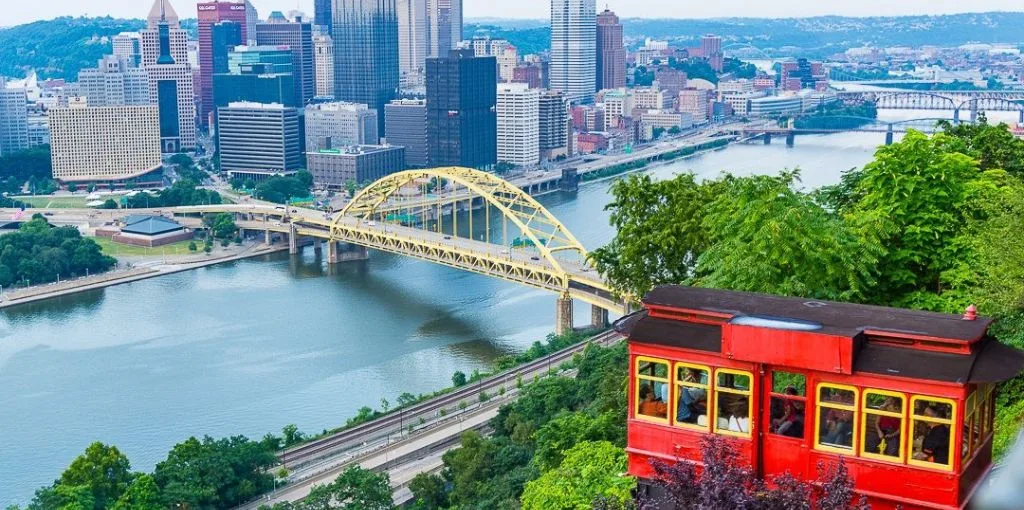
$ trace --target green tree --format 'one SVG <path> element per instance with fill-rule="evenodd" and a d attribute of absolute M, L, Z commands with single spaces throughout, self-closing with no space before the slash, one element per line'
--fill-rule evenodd
<path fill-rule="evenodd" d="M 27 508 L 31 510 L 90 510 L 104 507 L 98 507 L 90 487 L 85 485 L 68 486 L 57 483 L 50 487 L 45 487 L 37 490 L 32 501 Z"/>
<path fill-rule="evenodd" d="M 427 473 L 419 473 L 410 482 L 409 488 L 413 496 L 413 507 L 419 510 L 430 510 L 444 508 L 448 507 L 448 500 L 444 480 L 439 476 Z"/>
<path fill-rule="evenodd" d="M 466 374 L 461 371 L 454 372 L 451 380 L 454 387 L 459 387 L 464 386 L 467 382 L 467 378 Z"/>
<path fill-rule="evenodd" d="M 199 249 L 194 241 L 190 241 L 188 245 L 188 250 L 191 252 L 195 252 Z"/>
<path fill-rule="evenodd" d="M 585 441 L 606 441 L 621 447 L 625 447 L 625 428 L 621 416 L 611 412 L 604 413 L 596 417 L 589 413 L 581 411 L 561 415 L 544 424 L 537 430 L 535 438 L 536 449 L 532 460 L 542 474 L 556 468 L 560 465 L 567 451 L 579 443 Z"/>
<path fill-rule="evenodd" d="M 119 207 L 118 203 L 112 199 L 106 199 L 103 204 L 99 206 L 100 209 L 111 210 L 118 209 Z"/>
<path fill-rule="evenodd" d="M 294 423 L 283 426 L 282 431 L 284 443 L 284 447 L 288 447 L 302 442 L 305 438 L 304 434 L 298 430 L 298 428 Z"/>
<path fill-rule="evenodd" d="M 622 448 L 606 441 L 586 442 L 579 443 L 565 453 L 565 458 L 557 468 L 544 474 L 540 478 L 527 483 L 522 498 L 522 510 L 541 510 L 556 509 L 589 510 L 593 501 L 600 497 L 610 498 L 624 503 L 631 498 L 631 491 L 635 484 L 635 479 L 624 475 L 626 468 L 626 454 Z"/>
<path fill-rule="evenodd" d="M 392 491 L 387 473 L 375 473 L 357 466 L 353 466 L 348 468 L 337 477 L 331 484 L 316 486 L 298 507 L 303 510 L 388 510 L 393 508 Z"/>
<path fill-rule="evenodd" d="M 161 510 L 167 507 L 163 506 L 159 488 L 151 475 L 145 474 L 137 476 L 126 490 L 112 507 L 112 510 Z"/>
<path fill-rule="evenodd" d="M 209 228 L 214 238 L 230 241 L 237 234 L 238 228 L 234 221 L 234 215 L 230 213 L 218 213 L 205 215 L 202 222 Z"/>
<path fill-rule="evenodd" d="M 206 436 L 201 441 L 193 437 L 176 445 L 169 453 L 167 459 L 157 464 L 153 476 L 161 490 L 165 504 L 169 506 L 182 505 L 189 508 L 223 508 L 235 506 L 269 490 L 273 487 L 273 476 L 267 470 L 276 463 L 276 457 L 264 444 L 251 441 L 241 435 L 217 440 Z"/>
<path fill-rule="evenodd" d="M 88 487 L 94 500 L 95 508 L 99 510 L 104 509 L 113 504 L 124 492 L 128 487 L 133 479 L 128 458 L 115 447 L 98 442 L 94 442 L 86 448 L 85 452 L 74 460 L 57 481 L 58 485 L 69 487 L 82 486 Z"/>

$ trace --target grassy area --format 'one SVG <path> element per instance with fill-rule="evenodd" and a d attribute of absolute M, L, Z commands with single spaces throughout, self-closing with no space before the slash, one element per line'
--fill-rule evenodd
<path fill-rule="evenodd" d="M 90 201 L 83 196 L 50 196 L 41 195 L 37 196 L 28 196 L 10 197 L 26 203 L 35 208 L 51 208 L 55 209 L 70 208 L 87 208 L 86 203 Z"/>
<path fill-rule="evenodd" d="M 152 248 L 128 245 L 116 243 L 107 238 L 95 237 L 92 239 L 99 244 L 105 254 L 116 257 L 129 256 L 153 256 L 155 257 L 165 255 L 184 255 L 193 254 L 188 249 L 189 241 L 185 241 Z M 199 241 L 195 241 L 198 248 L 202 250 L 202 243 Z"/>

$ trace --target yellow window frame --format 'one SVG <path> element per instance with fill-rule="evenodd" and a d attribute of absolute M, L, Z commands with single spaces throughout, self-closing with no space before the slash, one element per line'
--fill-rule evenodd
<path fill-rule="evenodd" d="M 906 397 L 903 393 L 874 389 L 864 389 L 861 401 L 860 433 L 858 437 L 860 456 L 865 458 L 889 462 L 903 463 L 905 458 L 906 440 L 904 436 L 907 414 Z M 869 452 L 866 448 L 866 438 L 868 430 L 867 421 L 869 415 L 893 417 L 900 419 L 900 429 L 898 455 L 894 457 L 878 453 Z M 896 398 L 900 400 L 901 413 L 892 412 L 869 408 L 868 401 L 870 395 Z"/>
<path fill-rule="evenodd" d="M 979 395 L 984 391 L 983 386 L 978 386 L 975 390 L 970 393 L 965 400 L 963 426 L 961 429 L 965 435 L 961 441 L 961 446 L 966 442 L 967 447 L 965 452 L 962 446 L 961 447 L 962 461 L 970 459 L 975 453 L 975 444 L 977 440 L 976 429 L 981 436 L 984 436 L 981 425 L 977 421 L 979 418 L 979 411 L 984 411 L 980 403 Z"/>
<path fill-rule="evenodd" d="M 955 442 L 957 428 L 957 405 L 955 401 L 947 398 L 918 395 L 912 395 L 909 410 L 910 421 L 909 426 L 911 433 L 915 430 L 917 421 L 945 424 L 949 426 L 949 440 L 947 464 L 942 464 L 914 459 L 912 454 L 908 455 L 907 464 L 913 466 L 945 471 L 953 471 L 955 453 L 959 451 Z M 923 401 L 950 405 L 950 419 L 930 418 L 915 414 L 916 405 L 918 401 Z"/>
<path fill-rule="evenodd" d="M 821 410 L 825 408 L 851 412 L 853 417 L 851 424 L 853 428 L 852 437 L 858 438 L 859 426 L 858 413 L 860 398 L 860 391 L 854 386 L 823 382 L 816 385 L 814 400 L 816 405 L 815 412 L 814 449 L 849 456 L 857 456 L 858 452 L 857 445 L 858 441 L 854 440 L 849 449 L 832 446 L 821 443 Z M 854 398 L 853 404 L 844 404 L 821 401 L 821 389 L 833 389 L 853 392 Z"/>
<path fill-rule="evenodd" d="M 714 376 L 713 370 L 709 366 L 683 362 L 676 362 L 673 368 L 672 376 L 674 380 L 674 389 L 672 401 L 670 408 L 670 417 L 673 425 L 677 427 L 706 432 L 711 432 L 712 413 L 708 414 L 708 424 L 705 426 L 677 421 L 678 409 L 682 388 L 686 387 L 695 388 L 702 388 L 706 390 L 708 402 L 710 407 L 713 398 Z M 708 384 L 690 383 L 679 379 L 678 374 L 680 368 L 702 370 L 707 372 Z"/>
<path fill-rule="evenodd" d="M 666 384 L 670 391 L 669 399 L 672 399 L 671 391 L 672 385 L 672 375 L 671 371 L 672 363 L 667 360 L 658 358 L 643 356 L 637 356 L 634 368 L 634 408 L 632 413 L 634 418 L 639 420 L 662 424 L 670 424 L 670 415 L 663 418 L 645 415 L 639 412 L 640 402 L 640 393 L 641 381 L 650 381 L 652 390 L 654 390 L 654 383 L 658 382 Z M 640 373 L 640 367 L 643 362 L 662 364 L 666 366 L 666 372 L 668 377 L 664 378 L 653 376 L 644 375 Z M 671 406 L 666 405 L 666 415 Z"/>
<path fill-rule="evenodd" d="M 752 400 L 754 383 L 753 374 L 749 372 L 738 370 L 720 368 L 715 370 L 714 376 L 713 412 L 710 420 L 712 423 L 712 430 L 717 434 L 743 438 L 750 438 L 755 422 L 755 414 Z M 722 392 L 736 395 L 742 395 L 747 398 L 748 408 L 748 432 L 736 432 L 725 429 L 720 429 L 718 425 L 719 406 L 718 399 L 719 393 L 724 393 Z M 728 374 L 748 377 L 750 388 L 747 390 L 739 390 L 731 388 L 723 388 L 718 384 L 717 379 L 719 374 Z"/>

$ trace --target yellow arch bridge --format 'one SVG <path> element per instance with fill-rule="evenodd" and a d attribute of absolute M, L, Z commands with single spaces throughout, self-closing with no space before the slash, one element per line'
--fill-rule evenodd
<path fill-rule="evenodd" d="M 488 173 L 466 168 L 449 167 L 400 172 L 385 177 L 364 188 L 340 211 L 333 215 L 306 208 L 263 205 L 222 205 L 178 207 L 173 211 L 184 224 L 198 226 L 202 214 L 225 212 L 234 214 L 237 226 L 246 231 L 263 231 L 270 243 L 276 234 L 287 236 L 292 253 L 296 253 L 302 237 L 312 239 L 316 249 L 326 240 L 329 262 L 367 258 L 367 248 L 408 256 L 553 292 L 559 295 L 556 307 L 556 332 L 563 333 L 572 328 L 572 304 L 574 299 L 592 305 L 592 325 L 607 325 L 608 313 L 624 314 L 628 304 L 616 295 L 589 263 L 586 249 L 561 222 L 527 193 L 506 181 Z"/>

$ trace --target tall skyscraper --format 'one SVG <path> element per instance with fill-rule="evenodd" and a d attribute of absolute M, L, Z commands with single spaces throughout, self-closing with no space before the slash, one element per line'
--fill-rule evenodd
<path fill-rule="evenodd" d="M 28 129 L 27 94 L 25 88 L 5 88 L 5 83 L 0 77 L 0 156 L 29 148 Z"/>
<path fill-rule="evenodd" d="M 497 85 L 496 113 L 497 121 L 497 160 L 519 166 L 532 166 L 538 164 L 540 160 L 539 129 L 539 113 L 540 91 L 522 83 L 510 83 Z"/>
<path fill-rule="evenodd" d="M 205 126 L 209 121 L 209 115 L 213 108 L 213 77 L 215 73 L 213 60 L 213 26 L 223 21 L 232 21 L 238 23 L 242 26 L 242 40 L 248 42 L 250 38 L 254 39 L 255 11 L 247 0 L 232 2 L 215 0 L 197 3 L 200 75 L 199 84 L 199 114 L 201 124 Z M 251 20 L 253 27 L 251 31 L 249 25 Z"/>
<path fill-rule="evenodd" d="M 162 20 L 166 21 L 169 31 L 170 55 L 177 63 L 188 64 L 188 36 L 186 31 L 180 28 L 179 18 L 168 0 L 155 0 L 147 17 L 147 27 L 140 32 L 141 54 L 141 67 L 155 64 L 160 55 L 160 41 L 159 26 Z M 115 55 L 118 53 L 115 46 Z"/>
<path fill-rule="evenodd" d="M 596 64 L 597 90 L 621 88 L 626 86 L 626 53 L 623 41 L 623 27 L 615 13 L 607 9 L 597 16 L 597 24 L 596 35 L 597 47 Z"/>
<path fill-rule="evenodd" d="M 463 39 L 463 11 L 462 0 L 427 0 L 427 44 L 429 57 L 443 57 Z"/>
<path fill-rule="evenodd" d="M 78 77 L 81 94 L 88 98 L 90 106 L 146 105 L 150 103 L 147 71 L 141 68 L 131 67 L 124 58 L 111 55 L 107 55 L 100 59 L 96 68 L 84 69 L 80 71 Z"/>
<path fill-rule="evenodd" d="M 342 101 L 365 104 L 382 113 L 385 104 L 397 96 L 399 85 L 398 23 L 396 13 L 395 0 L 334 0 L 333 32 L 335 64 L 335 98 Z M 384 132 L 384 115 L 379 115 L 378 120 L 378 132 Z"/>
<path fill-rule="evenodd" d="M 314 24 L 318 26 L 323 33 L 330 34 L 332 26 L 332 9 L 331 0 L 314 0 Z"/>
<path fill-rule="evenodd" d="M 130 180 L 145 182 L 160 182 L 159 176 L 150 178 L 150 174 L 159 174 L 162 168 L 159 128 L 158 109 L 156 105 L 89 107 L 86 99 L 72 102 L 69 106 L 50 110 L 51 143 L 51 153 L 53 177 L 64 182 L 81 182 L 112 183 Z"/>
<path fill-rule="evenodd" d="M 411 99 L 394 100 L 385 106 L 386 139 L 388 144 L 405 147 L 405 167 L 425 167 L 427 163 L 427 109 L 425 100 Z"/>
<path fill-rule="evenodd" d="M 213 70 L 214 74 L 229 73 L 229 54 L 238 46 L 245 45 L 245 41 L 242 35 L 242 24 L 232 21 L 224 21 L 212 25 L 212 54 Z"/>
<path fill-rule="evenodd" d="M 550 87 L 555 90 L 564 91 L 571 102 L 586 103 L 592 102 L 596 91 L 596 0 L 551 0 L 551 44 Z"/>
<path fill-rule="evenodd" d="M 427 80 L 428 166 L 460 166 L 481 168 L 493 165 L 497 162 L 496 131 L 496 59 L 492 57 L 474 57 L 471 50 L 453 50 L 444 58 L 427 58 Z"/>
<path fill-rule="evenodd" d="M 142 51 L 141 34 L 138 32 L 123 32 L 113 37 L 112 41 L 113 49 L 113 55 L 123 58 L 133 67 L 140 67 L 142 64 Z"/>
<path fill-rule="evenodd" d="M 288 107 L 298 107 L 295 81 L 293 71 L 293 53 L 287 46 L 238 46 L 228 56 L 227 73 L 219 73 L 214 76 L 214 107 L 219 108 L 234 102 L 276 103 Z"/>
<path fill-rule="evenodd" d="M 187 60 L 178 61 L 173 57 L 172 30 L 168 21 L 164 19 L 157 24 L 158 56 L 155 63 L 147 65 L 145 69 L 148 79 L 149 101 L 158 105 L 160 139 L 161 151 L 165 153 L 174 153 L 194 149 L 196 139 L 194 82 L 192 69 Z"/>
<path fill-rule="evenodd" d="M 314 52 L 312 24 L 301 20 L 291 22 L 283 18 L 275 18 L 271 17 L 266 23 L 256 23 L 256 40 L 258 46 L 287 46 L 291 49 L 292 57 L 292 71 L 294 79 L 296 96 L 295 105 L 300 107 L 308 103 L 315 95 Z"/>
<path fill-rule="evenodd" d="M 317 97 L 334 97 L 335 90 L 334 83 L 334 66 L 333 39 L 328 35 L 318 35 L 313 38 L 314 48 L 314 71 L 316 82 L 315 92 Z"/>
<path fill-rule="evenodd" d="M 403 87 L 411 87 L 423 84 L 425 61 L 428 54 L 428 28 L 427 5 L 430 0 L 396 0 L 399 33 L 398 37 L 400 70 L 400 82 Z"/>
<path fill-rule="evenodd" d="M 721 37 L 709 34 L 701 37 L 701 48 L 702 56 L 717 73 L 723 71 L 724 59 L 722 51 L 722 41 Z"/>

